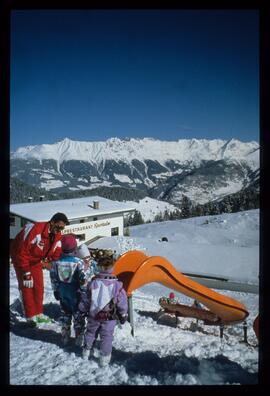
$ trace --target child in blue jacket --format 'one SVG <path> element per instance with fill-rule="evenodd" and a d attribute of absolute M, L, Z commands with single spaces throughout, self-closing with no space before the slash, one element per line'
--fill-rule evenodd
<path fill-rule="evenodd" d="M 85 324 L 85 320 L 80 314 L 78 310 L 78 306 L 80 299 L 80 291 L 83 291 L 86 286 L 87 279 L 85 274 L 84 263 L 82 259 L 76 257 L 77 240 L 73 234 L 66 234 L 61 238 L 62 252 L 60 259 L 52 262 L 52 267 L 50 271 L 50 276 L 52 287 L 56 300 L 59 300 L 61 312 L 60 321 L 62 327 L 61 331 L 63 344 L 65 345 L 70 341 L 72 318 L 75 332 L 75 342 L 78 347 L 82 343 Z"/>

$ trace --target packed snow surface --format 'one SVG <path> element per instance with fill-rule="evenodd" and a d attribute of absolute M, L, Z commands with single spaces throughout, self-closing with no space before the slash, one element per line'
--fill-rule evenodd
<path fill-rule="evenodd" d="M 13 319 L 10 337 L 10 383 L 14 385 L 213 385 L 258 384 L 258 342 L 252 327 L 253 322 L 258 313 L 258 302 L 259 296 L 255 294 L 224 290 L 217 290 L 218 293 L 228 296 L 244 304 L 249 312 L 247 319 L 247 334 L 248 344 L 244 343 L 243 323 L 225 327 L 223 338 L 220 338 L 219 327 L 206 325 L 191 318 L 181 318 L 176 328 L 174 316 L 166 314 L 158 320 L 156 315 L 160 308 L 158 300 L 162 295 L 168 295 L 171 290 L 157 283 L 152 283 L 134 291 L 133 296 L 134 322 L 134 338 L 131 334 L 131 328 L 128 322 L 121 327 L 116 327 L 113 345 L 112 360 L 108 367 L 100 368 L 98 364 L 98 349 L 95 350 L 95 357 L 88 361 L 83 360 L 74 344 L 65 347 L 61 346 L 60 326 L 57 320 L 60 314 L 59 305 L 53 296 L 48 272 L 44 271 L 45 286 L 44 301 L 44 313 L 56 321 L 33 329 L 23 327 L 24 320 L 19 302 L 19 295 L 13 265 L 10 269 L 10 302 Z M 179 272 L 188 268 L 189 272 L 214 273 L 218 275 L 228 274 L 230 278 L 254 283 L 258 282 L 259 220 L 259 210 L 252 210 L 245 212 L 142 225 L 130 228 L 130 237 L 104 238 L 94 243 L 93 247 L 111 247 L 120 254 L 128 250 L 139 249 L 150 255 L 160 255 L 167 258 Z M 193 301 L 183 294 L 175 293 L 181 303 L 190 305 Z M 162 236 L 167 236 L 168 242 L 159 242 Z"/>

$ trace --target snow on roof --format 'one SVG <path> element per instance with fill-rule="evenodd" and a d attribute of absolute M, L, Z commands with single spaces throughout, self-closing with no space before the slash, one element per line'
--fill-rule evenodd
<path fill-rule="evenodd" d="M 91 197 L 76 198 L 60 200 L 43 201 L 24 203 L 14 204 L 10 205 L 10 213 L 14 214 L 35 222 L 40 221 L 48 221 L 55 213 L 60 212 L 64 213 L 68 218 L 69 220 L 77 218 L 123 212 L 127 212 L 135 210 L 135 208 L 123 202 L 114 201 L 98 196 L 89 196 Z M 99 209 L 93 209 L 93 202 L 98 200 L 99 204 Z"/>

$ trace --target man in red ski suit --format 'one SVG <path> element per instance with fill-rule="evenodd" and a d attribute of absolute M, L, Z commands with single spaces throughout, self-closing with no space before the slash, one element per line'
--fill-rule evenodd
<path fill-rule="evenodd" d="M 61 232 L 69 222 L 65 214 L 61 213 L 57 213 L 47 222 L 27 223 L 12 242 L 10 255 L 15 269 L 22 301 L 25 316 L 30 322 L 35 321 L 38 316 L 43 313 L 43 296 L 44 292 L 43 269 L 50 261 L 58 259 L 61 253 Z"/>

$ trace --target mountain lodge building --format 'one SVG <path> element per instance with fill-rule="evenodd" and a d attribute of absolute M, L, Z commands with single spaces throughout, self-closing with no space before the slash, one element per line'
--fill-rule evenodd
<path fill-rule="evenodd" d="M 132 212 L 136 209 L 123 202 L 114 201 L 98 196 L 75 198 L 70 199 L 32 202 L 13 204 L 10 205 L 10 240 L 14 239 L 17 234 L 27 222 L 38 222 L 49 221 L 54 214 L 58 212 L 62 212 L 67 216 L 69 223 L 62 232 L 62 234 L 72 233 L 77 236 L 78 245 L 84 243 L 88 244 L 101 237 L 119 236 L 123 236 L 124 228 L 124 213 Z"/>

